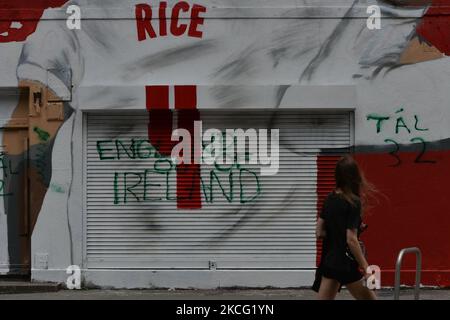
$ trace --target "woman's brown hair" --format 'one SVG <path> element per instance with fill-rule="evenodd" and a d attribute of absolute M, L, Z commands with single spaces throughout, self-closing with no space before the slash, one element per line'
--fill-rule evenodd
<path fill-rule="evenodd" d="M 361 203 L 361 207 L 364 207 L 367 201 L 367 197 L 371 191 L 374 191 L 374 187 L 369 183 L 368 183 L 354 158 L 350 155 L 344 155 L 337 163 L 335 173 L 336 189 L 340 189 L 342 196 L 355 207 L 359 201 Z"/>

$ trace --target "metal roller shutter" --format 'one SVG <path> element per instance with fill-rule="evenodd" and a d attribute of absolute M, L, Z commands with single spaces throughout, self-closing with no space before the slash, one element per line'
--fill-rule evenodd
<path fill-rule="evenodd" d="M 213 266 L 219 269 L 254 268 L 282 269 L 295 268 L 315 268 L 316 242 L 314 233 L 317 210 L 317 155 L 322 151 L 347 149 L 351 144 L 351 113 L 259 110 L 245 111 L 225 111 L 202 110 L 200 114 L 204 130 L 211 128 L 221 129 L 278 128 L 280 135 L 280 161 L 278 174 L 271 176 L 261 176 L 260 165 L 244 165 L 227 170 L 205 165 L 201 165 L 201 182 L 202 208 L 193 210 L 177 209 L 176 190 L 177 180 L 176 166 L 170 167 L 168 158 L 160 158 L 153 152 L 148 140 L 148 113 L 90 113 L 85 116 L 85 252 L 88 268 L 155 268 L 208 269 Z M 100 140 L 102 160 L 97 145 Z"/>

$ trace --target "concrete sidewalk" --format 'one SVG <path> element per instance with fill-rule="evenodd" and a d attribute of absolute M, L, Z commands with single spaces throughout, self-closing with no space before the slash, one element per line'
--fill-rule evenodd
<path fill-rule="evenodd" d="M 219 290 L 81 290 L 77 291 L 63 290 L 56 292 L 12 294 L 0 294 L 0 300 L 27 300 L 31 299 L 46 300 L 56 300 L 60 299 L 67 300 L 120 300 L 124 299 L 141 300 L 164 300 L 166 299 L 177 300 L 275 300 L 279 299 L 286 300 L 311 300 L 315 299 L 315 293 L 308 289 L 257 289 L 240 290 L 221 289 Z M 445 290 L 421 289 L 421 300 L 450 300 L 450 290 Z M 384 300 L 393 300 L 393 290 L 381 290 L 377 292 L 379 299 Z M 401 299 L 408 300 L 413 299 L 413 291 L 409 289 L 404 289 L 401 293 Z M 352 300 L 352 296 L 344 289 L 337 297 L 338 300 Z"/>

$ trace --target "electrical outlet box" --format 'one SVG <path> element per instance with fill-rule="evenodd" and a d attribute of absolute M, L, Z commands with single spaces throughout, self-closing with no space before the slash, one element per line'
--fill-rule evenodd
<path fill-rule="evenodd" d="M 217 262 L 213 261 L 209 261 L 209 269 L 212 270 L 216 270 L 217 268 Z"/>
<path fill-rule="evenodd" d="M 36 253 L 35 255 L 34 264 L 34 268 L 37 269 L 48 269 L 48 254 L 46 253 Z"/>

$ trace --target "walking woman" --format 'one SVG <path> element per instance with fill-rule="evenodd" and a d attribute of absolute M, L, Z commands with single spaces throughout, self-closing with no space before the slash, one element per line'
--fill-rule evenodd
<path fill-rule="evenodd" d="M 366 259 L 359 241 L 359 235 L 365 226 L 362 222 L 362 216 L 364 204 L 364 197 L 367 185 L 356 162 L 352 157 L 347 155 L 340 159 L 336 166 L 335 173 L 336 187 L 334 191 L 329 194 L 324 203 L 323 208 L 317 223 L 316 234 L 318 238 L 323 239 L 323 248 L 321 261 L 317 271 L 313 289 L 318 292 L 318 299 L 323 300 L 334 299 L 341 286 L 345 286 L 355 299 L 376 300 L 376 294 L 364 285 L 364 281 L 369 276 L 365 273 L 369 265 Z"/>

